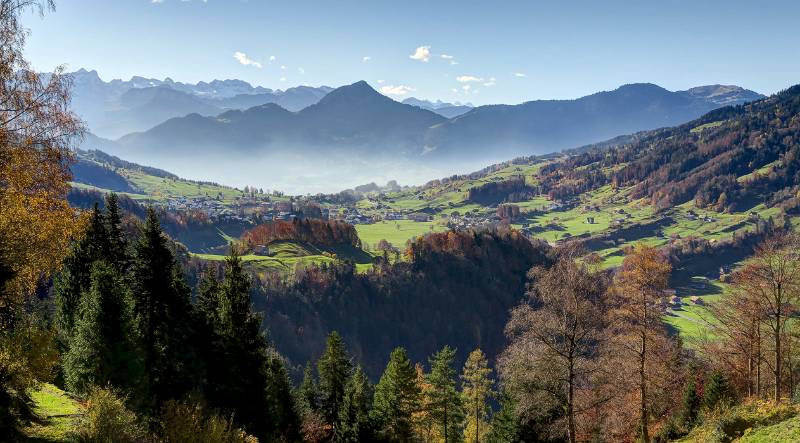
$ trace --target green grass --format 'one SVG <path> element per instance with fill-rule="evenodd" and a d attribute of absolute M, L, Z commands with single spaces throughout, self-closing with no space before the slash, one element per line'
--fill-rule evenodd
<path fill-rule="evenodd" d="M 242 261 L 257 272 L 291 272 L 298 266 L 304 267 L 313 264 L 318 265 L 324 263 L 332 264 L 339 258 L 347 258 L 355 261 L 357 272 L 365 272 L 372 267 L 372 256 L 361 250 L 351 247 L 343 247 L 335 248 L 329 251 L 324 251 L 312 245 L 293 241 L 277 241 L 269 244 L 270 256 L 250 254 L 241 256 Z M 214 261 L 224 261 L 228 256 L 219 254 L 206 254 L 192 253 L 194 257 L 205 260 Z"/>
<path fill-rule="evenodd" d="M 35 412 L 39 419 L 23 430 L 30 442 L 62 442 L 69 441 L 70 435 L 74 430 L 83 411 L 83 406 L 78 402 L 56 387 L 50 384 L 42 384 L 39 388 L 31 392 L 31 397 L 35 404 Z"/>
<path fill-rule="evenodd" d="M 685 443 L 714 443 L 735 441 L 740 442 L 758 443 L 765 442 L 793 442 L 798 441 L 797 436 L 799 422 L 798 411 L 798 406 L 789 404 L 785 402 L 778 404 L 764 401 L 750 400 L 736 406 L 707 414 L 703 422 L 686 437 L 677 441 Z"/>
<path fill-rule="evenodd" d="M 119 173 L 123 176 L 144 193 L 157 199 L 165 199 L 171 197 L 184 197 L 188 198 L 207 197 L 215 197 L 221 193 L 223 197 L 223 202 L 228 203 L 233 202 L 234 198 L 242 196 L 242 192 L 230 187 L 215 185 L 194 183 L 184 180 L 158 177 L 150 175 L 140 171 L 132 170 L 123 170 Z"/>
<path fill-rule="evenodd" d="M 383 238 L 396 247 L 401 249 L 405 247 L 407 241 L 412 238 L 423 235 L 429 232 L 438 232 L 445 231 L 446 227 L 436 222 L 417 222 L 409 220 L 399 220 L 395 221 L 383 221 L 371 224 L 362 224 L 356 225 L 356 229 L 362 242 L 373 247 Z"/>
<path fill-rule="evenodd" d="M 756 429 L 744 435 L 738 442 L 743 443 L 788 443 L 800 441 L 800 417 L 794 417 L 777 424 Z"/>
<path fill-rule="evenodd" d="M 103 193 L 108 193 L 112 192 L 111 190 L 90 185 L 76 182 L 70 182 L 70 185 L 74 188 L 85 190 L 89 190 L 96 191 Z M 151 199 L 151 196 L 143 194 L 121 192 L 117 192 L 117 194 L 124 195 L 136 200 L 144 200 Z"/>
<path fill-rule="evenodd" d="M 703 131 L 704 130 L 712 128 L 721 126 L 725 121 L 723 120 L 721 121 L 717 121 L 704 124 L 691 129 L 690 132 L 693 133 L 699 133 Z"/>

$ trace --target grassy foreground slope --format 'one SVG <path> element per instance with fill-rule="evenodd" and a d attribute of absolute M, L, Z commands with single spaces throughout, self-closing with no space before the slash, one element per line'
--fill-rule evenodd
<path fill-rule="evenodd" d="M 37 416 L 36 420 L 26 427 L 23 431 L 29 442 L 64 442 L 71 441 L 71 435 L 74 431 L 83 413 L 83 405 L 55 386 L 50 384 L 42 384 L 40 388 L 30 393 L 35 405 L 34 411 Z"/>

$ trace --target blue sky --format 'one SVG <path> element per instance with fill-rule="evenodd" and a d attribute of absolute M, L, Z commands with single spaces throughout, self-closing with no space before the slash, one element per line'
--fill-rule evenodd
<path fill-rule="evenodd" d="M 393 1 L 369 0 L 282 1 L 262 0 L 59 0 L 55 11 L 41 18 L 32 14 L 24 22 L 32 31 L 26 52 L 37 70 L 47 70 L 64 63 L 71 71 L 79 68 L 96 69 L 104 80 L 138 75 L 192 82 L 217 78 L 239 78 L 258 85 L 280 89 L 301 84 L 339 86 L 363 79 L 397 98 L 416 97 L 477 103 L 517 103 L 531 99 L 572 98 L 634 82 L 652 82 L 673 90 L 711 83 L 736 84 L 768 94 L 800 82 L 800 1 L 562 1 L 460 0 Z"/>

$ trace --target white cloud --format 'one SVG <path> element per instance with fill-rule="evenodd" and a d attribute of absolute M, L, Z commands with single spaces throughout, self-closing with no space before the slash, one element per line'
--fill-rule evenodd
<path fill-rule="evenodd" d="M 384 81 L 386 80 L 381 79 L 377 80 L 378 85 L 379 84 L 382 84 L 386 82 Z"/>
<path fill-rule="evenodd" d="M 527 77 L 527 75 L 523 73 L 519 72 L 514 72 L 513 75 L 520 78 Z"/>
<path fill-rule="evenodd" d="M 365 56 L 361 58 L 363 63 L 367 63 L 367 62 L 371 61 L 371 57 L 369 56 Z"/>
<path fill-rule="evenodd" d="M 464 90 L 464 92 L 469 92 L 470 88 L 471 90 L 471 85 L 467 84 L 462 86 L 462 90 Z"/>
<path fill-rule="evenodd" d="M 302 75 L 306 73 L 305 72 L 304 68 L 300 67 L 296 70 L 298 70 L 298 73 Z"/>
<path fill-rule="evenodd" d="M 430 46 L 419 46 L 412 55 L 409 56 L 410 59 L 425 62 L 429 61 L 431 55 L 430 50 Z"/>
<path fill-rule="evenodd" d="M 163 0 L 151 0 L 151 3 L 158 4 L 162 3 L 165 1 Z"/>
<path fill-rule="evenodd" d="M 496 81 L 495 77 L 491 77 L 484 83 L 482 84 L 487 87 L 496 85 Z"/>
<path fill-rule="evenodd" d="M 280 68 L 281 70 L 285 70 L 288 68 L 284 65 L 281 65 Z"/>
<path fill-rule="evenodd" d="M 281 77 L 280 80 L 281 82 L 285 82 L 287 80 L 286 77 Z"/>
<path fill-rule="evenodd" d="M 454 56 L 447 54 L 440 54 L 439 57 L 444 60 L 449 62 L 450 65 L 457 65 L 460 64 L 456 61 Z"/>
<path fill-rule="evenodd" d="M 245 53 L 237 51 L 233 56 L 240 64 L 247 66 L 253 66 L 257 68 L 262 68 L 262 64 L 248 57 Z"/>
<path fill-rule="evenodd" d="M 388 85 L 380 88 L 379 90 L 382 94 L 396 96 L 402 96 L 407 94 L 410 92 L 415 91 L 415 88 L 409 86 L 403 85 L 398 85 L 396 86 L 392 85 Z"/>
<path fill-rule="evenodd" d="M 464 75 L 456 77 L 456 80 L 460 83 L 482 82 L 484 79 L 482 78 L 469 75 Z"/>
<path fill-rule="evenodd" d="M 275 55 L 271 55 L 269 58 L 269 62 L 271 63 L 275 61 L 276 61 L 276 57 Z"/>

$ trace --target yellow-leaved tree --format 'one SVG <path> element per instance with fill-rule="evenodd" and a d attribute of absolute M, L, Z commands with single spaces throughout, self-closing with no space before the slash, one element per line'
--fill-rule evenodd
<path fill-rule="evenodd" d="M 70 207 L 66 199 L 70 179 L 71 145 L 83 132 L 82 124 L 69 110 L 69 82 L 60 67 L 48 74 L 36 73 L 23 56 L 26 33 L 19 20 L 21 14 L 32 9 L 42 13 L 54 7 L 53 0 L 0 0 L 0 436 L 7 436 L 14 432 L 18 418 L 26 413 L 30 403 L 26 396 L 32 384 L 51 375 L 57 358 L 53 344 L 52 333 L 26 311 L 36 286 L 57 270 L 72 238 L 81 230 L 81 215 Z"/>

